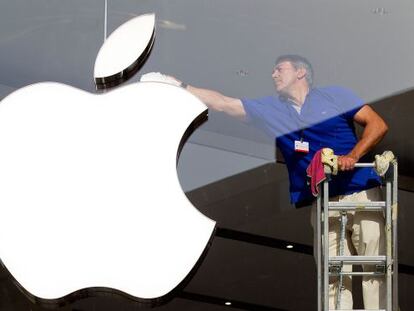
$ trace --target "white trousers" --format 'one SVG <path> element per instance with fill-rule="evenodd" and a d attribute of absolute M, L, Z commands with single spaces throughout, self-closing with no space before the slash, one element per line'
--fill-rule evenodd
<path fill-rule="evenodd" d="M 349 255 L 372 256 L 385 255 L 385 237 L 384 216 L 382 212 L 356 211 L 347 213 L 347 221 L 344 244 L 344 256 Z M 362 281 L 363 300 L 365 309 L 385 309 L 386 305 L 386 287 L 384 276 L 363 276 Z M 338 256 L 339 254 L 341 220 L 339 212 L 335 211 L 329 213 L 329 256 Z M 381 190 L 378 188 L 374 188 L 368 190 L 348 195 L 342 195 L 335 198 L 331 198 L 330 201 L 338 201 L 343 202 L 350 201 L 357 202 L 378 201 L 382 200 Z M 339 309 L 353 309 L 352 288 L 352 281 L 351 276 L 343 276 L 343 288 L 341 292 L 341 303 Z M 336 309 L 338 285 L 339 277 L 330 277 L 329 282 L 329 309 Z M 316 204 L 314 204 L 311 213 L 311 223 L 314 230 L 314 253 L 316 257 L 317 238 L 316 227 Z M 375 271 L 375 265 L 367 265 L 363 266 L 363 271 Z M 343 271 L 352 271 L 352 265 L 344 265 Z"/>

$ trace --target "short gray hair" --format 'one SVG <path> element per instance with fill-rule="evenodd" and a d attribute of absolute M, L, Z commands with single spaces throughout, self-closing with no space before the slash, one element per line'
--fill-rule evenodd
<path fill-rule="evenodd" d="M 277 59 L 275 63 L 277 65 L 282 62 L 289 61 L 296 70 L 300 68 L 304 68 L 306 71 L 306 80 L 310 88 L 312 88 L 313 82 L 313 75 L 314 77 L 313 69 L 309 61 L 304 57 L 297 55 L 282 55 L 277 58 Z"/>

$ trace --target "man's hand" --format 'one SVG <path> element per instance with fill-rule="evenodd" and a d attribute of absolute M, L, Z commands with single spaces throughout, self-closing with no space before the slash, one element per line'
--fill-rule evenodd
<path fill-rule="evenodd" d="M 351 155 L 344 155 L 338 157 L 338 164 L 339 170 L 344 171 L 354 170 L 355 164 L 359 160 L 355 157 Z"/>

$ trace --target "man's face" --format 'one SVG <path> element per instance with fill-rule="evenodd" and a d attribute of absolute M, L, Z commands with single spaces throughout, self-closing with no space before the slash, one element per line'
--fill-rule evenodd
<path fill-rule="evenodd" d="M 299 73 L 297 69 L 288 61 L 284 61 L 277 64 L 276 65 L 273 70 L 272 75 L 275 84 L 276 90 L 278 93 L 287 95 L 291 92 L 292 88 L 299 79 Z"/>

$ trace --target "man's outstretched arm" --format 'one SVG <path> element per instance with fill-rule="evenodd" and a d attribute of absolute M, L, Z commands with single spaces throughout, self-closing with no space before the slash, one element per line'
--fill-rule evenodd
<path fill-rule="evenodd" d="M 236 117 L 243 120 L 247 116 L 245 111 L 241 100 L 236 98 L 226 96 L 218 92 L 211 90 L 200 88 L 185 84 L 181 81 L 173 76 L 163 74 L 159 72 L 150 72 L 142 75 L 140 81 L 150 81 L 161 82 L 183 87 L 184 88 L 197 97 L 210 109 L 217 111 L 223 112 L 231 116 Z"/>
<path fill-rule="evenodd" d="M 195 87 L 187 84 L 186 88 L 188 91 L 197 97 L 204 103 L 206 104 L 208 108 L 217 111 L 223 112 L 231 116 L 236 117 L 243 120 L 246 115 L 243 105 L 240 99 L 226 96 L 218 92 L 211 90 L 200 88 Z"/>
<path fill-rule="evenodd" d="M 361 139 L 359 141 L 348 155 L 343 156 L 339 157 L 338 162 L 340 170 L 349 170 L 353 169 L 356 162 L 376 145 L 378 144 L 388 131 L 388 127 L 384 120 L 369 106 L 365 105 L 356 113 L 354 117 L 354 121 L 364 127 Z"/>

